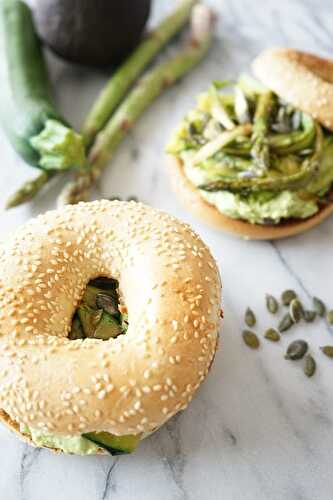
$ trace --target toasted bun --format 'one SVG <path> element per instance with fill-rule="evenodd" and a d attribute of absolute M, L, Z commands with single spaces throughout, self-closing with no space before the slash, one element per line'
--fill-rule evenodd
<path fill-rule="evenodd" d="M 297 108 L 309 114 L 329 130 L 333 131 L 333 60 L 326 59 L 307 53 L 291 49 L 281 48 L 267 49 L 255 59 L 252 66 L 255 76 L 267 87 L 272 90 L 278 95 Z"/>
<path fill-rule="evenodd" d="M 211 226 L 242 237 L 246 239 L 257 240 L 270 240 L 279 239 L 292 236 L 308 230 L 320 223 L 331 214 L 333 213 L 333 203 L 324 207 L 317 213 L 309 219 L 288 222 L 276 225 L 267 225 L 253 224 L 226 216 L 219 212 L 216 207 L 210 204 L 203 199 L 198 189 L 196 189 L 186 177 L 183 171 L 182 162 L 178 159 L 171 157 L 169 165 L 171 176 L 171 181 L 173 188 L 181 201 L 187 209 L 204 222 Z"/>
<path fill-rule="evenodd" d="M 149 433 L 186 406 L 205 377 L 215 353 L 220 319 L 220 280 L 217 266 L 208 249 L 190 227 L 164 213 L 138 203 L 100 201 L 67 207 L 62 210 L 49 212 L 29 222 L 0 246 L 0 397 L 1 419 L 9 426 L 19 431 L 18 422 L 48 433 L 80 434 L 93 431 L 107 431 L 117 435 Z M 113 277 L 119 281 L 121 300 L 128 307 L 129 327 L 127 334 L 108 341 L 89 339 L 72 341 L 67 338 L 73 315 L 88 282 L 99 276 Z"/>

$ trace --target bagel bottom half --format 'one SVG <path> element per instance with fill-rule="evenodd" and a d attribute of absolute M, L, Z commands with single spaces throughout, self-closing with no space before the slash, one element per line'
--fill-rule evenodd
<path fill-rule="evenodd" d="M 307 219 L 287 221 L 276 225 L 266 225 L 254 224 L 241 220 L 232 218 L 222 214 L 217 208 L 204 200 L 200 194 L 199 190 L 194 187 L 184 174 L 182 162 L 178 158 L 170 157 L 169 166 L 172 187 L 183 204 L 188 210 L 205 223 L 216 228 L 247 239 L 256 240 L 274 240 L 293 236 L 299 234 L 308 230 L 320 223 L 333 213 L 333 203 L 324 206 L 314 215 Z"/>

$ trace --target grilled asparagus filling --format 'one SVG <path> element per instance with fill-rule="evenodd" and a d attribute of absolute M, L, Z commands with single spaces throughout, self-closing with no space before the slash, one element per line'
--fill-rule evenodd
<path fill-rule="evenodd" d="M 111 338 L 116 338 L 118 335 L 126 333 L 128 326 L 127 316 L 125 308 L 119 305 L 118 284 L 116 280 L 104 278 L 101 277 L 89 282 L 81 301 L 73 317 L 71 330 L 68 337 L 72 340 L 91 338 L 103 340 L 108 340 Z"/>
<path fill-rule="evenodd" d="M 298 110 L 248 76 L 242 76 L 235 86 L 232 93 L 226 93 L 224 88 L 230 85 L 224 82 L 214 82 L 209 91 L 199 96 L 197 107 L 186 116 L 167 147 L 167 151 L 181 160 L 187 177 L 198 189 L 205 200 L 217 207 L 219 211 L 231 217 L 246 220 L 252 223 L 269 224 L 276 224 L 286 219 L 309 217 L 318 211 L 321 205 L 329 201 L 327 197 L 333 182 L 333 135 L 324 129 L 310 116 Z"/>

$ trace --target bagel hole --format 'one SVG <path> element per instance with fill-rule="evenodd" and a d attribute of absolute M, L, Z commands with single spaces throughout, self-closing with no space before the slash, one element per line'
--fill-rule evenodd
<path fill-rule="evenodd" d="M 99 276 L 89 281 L 73 316 L 71 328 L 68 337 L 71 340 L 84 340 L 90 338 L 97 339 L 103 341 L 110 340 L 126 333 L 128 326 L 127 309 L 120 304 L 119 295 L 119 284 L 116 279 Z"/>

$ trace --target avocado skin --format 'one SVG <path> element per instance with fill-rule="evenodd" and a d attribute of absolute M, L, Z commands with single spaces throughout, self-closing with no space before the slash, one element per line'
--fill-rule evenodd
<path fill-rule="evenodd" d="M 151 0 L 35 0 L 34 15 L 39 35 L 45 44 L 51 48 L 58 55 L 70 61 L 91 66 L 105 66 L 113 64 L 117 64 L 129 54 L 139 42 L 150 13 Z"/>

